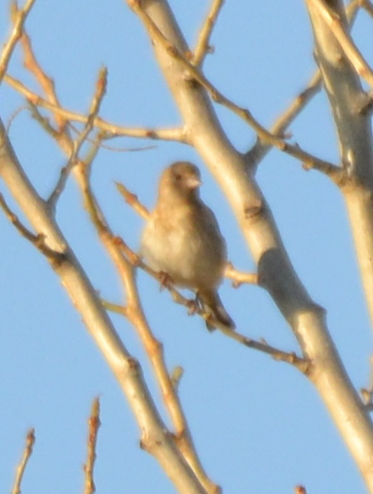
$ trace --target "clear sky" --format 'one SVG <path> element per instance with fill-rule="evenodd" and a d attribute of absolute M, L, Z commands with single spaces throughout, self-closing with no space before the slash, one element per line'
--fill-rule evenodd
<path fill-rule="evenodd" d="M 23 492 L 30 494 L 63 494 L 82 490 L 87 430 L 86 423 L 93 397 L 100 395 L 102 412 L 96 472 L 97 492 L 155 493 L 170 494 L 176 491 L 153 458 L 139 448 L 140 435 L 126 400 L 53 272 L 40 254 L 19 235 L 0 212 L 1 292 L 0 329 L 0 491 L 9 493 L 28 427 L 35 426 L 37 441 L 25 476 Z M 289 494 L 297 483 L 305 484 L 310 494 L 364 493 L 364 484 L 313 385 L 294 368 L 241 346 L 218 333 L 209 334 L 199 317 L 188 317 L 184 308 L 173 304 L 167 291 L 160 292 L 156 282 L 140 272 L 138 276 L 146 311 L 157 338 L 163 342 L 169 369 L 181 364 L 185 373 L 180 385 L 180 394 L 201 459 L 212 479 L 221 485 L 226 493 Z M 105 119 L 124 126 L 161 128 L 179 125 L 180 119 L 155 61 L 143 27 L 124 2 L 107 0 L 63 2 L 56 0 L 38 0 L 27 22 L 36 53 L 47 72 L 54 78 L 61 103 L 69 109 L 86 114 L 99 68 L 104 64 L 109 70 L 108 89 L 101 114 Z M 372 340 L 343 199 L 328 179 L 316 172 L 305 172 L 296 160 L 273 150 L 260 165 L 257 178 L 273 211 L 293 263 L 314 300 L 326 308 L 331 333 L 356 388 L 368 385 Z M 303 88 L 314 71 L 312 35 L 305 7 L 299 0 L 251 2 L 231 0 L 225 4 L 212 38 L 215 51 L 205 64 L 206 75 L 227 97 L 248 108 L 260 122 L 269 126 Z M 228 244 L 229 257 L 238 269 L 250 271 L 255 269 L 231 211 L 204 164 L 192 149 L 178 144 L 155 142 L 156 148 L 138 153 L 101 150 L 93 169 L 93 187 L 112 226 L 133 248 L 137 248 L 143 221 L 120 199 L 113 181 L 122 181 L 150 208 L 154 203 L 158 177 L 164 167 L 176 159 L 191 159 L 201 168 L 203 180 L 202 197 L 216 214 Z M 82 207 L 82 197 L 71 179 L 58 207 L 57 220 L 95 286 L 105 298 L 120 304 L 122 295 L 118 279 Z M 287 351 L 297 350 L 296 341 L 268 295 L 258 286 L 244 286 L 236 291 L 225 281 L 220 295 L 242 334 L 265 340 Z M 66 159 L 25 110 L 16 117 L 9 132 L 18 157 L 43 198 L 48 196 Z M 325 94 L 318 94 L 290 129 L 292 141 L 323 158 L 338 163 L 337 144 Z M 170 1 L 187 39 L 193 45 L 209 2 L 198 0 Z M 251 130 L 225 109 L 217 108 L 224 129 L 240 151 L 247 150 L 256 140 Z M 112 318 L 129 351 L 142 362 L 147 381 L 156 399 L 160 396 L 135 333 L 125 319 Z M 353 31 L 368 60 L 373 61 L 372 21 L 362 12 Z M 5 83 L 0 89 L 0 114 L 5 123 L 24 102 Z M 22 66 L 20 51 L 16 50 L 8 73 L 37 88 Z M 9 32 L 7 0 L 0 1 L 0 39 L 3 44 Z M 119 149 L 149 144 L 135 139 L 118 139 L 109 143 Z"/>

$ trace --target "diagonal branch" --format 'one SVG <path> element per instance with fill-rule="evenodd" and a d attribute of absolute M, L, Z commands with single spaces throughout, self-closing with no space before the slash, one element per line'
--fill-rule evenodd
<path fill-rule="evenodd" d="M 373 71 L 353 41 L 350 35 L 346 29 L 344 23 L 342 23 L 341 17 L 334 12 L 323 0 L 307 0 L 307 3 L 315 9 L 315 10 L 329 27 L 330 31 L 337 40 L 347 57 L 355 68 L 358 74 L 373 88 Z"/>
<path fill-rule="evenodd" d="M 191 64 L 185 55 L 174 45 L 166 38 L 147 13 L 141 8 L 139 0 L 130 0 L 129 3 L 131 7 L 138 15 L 145 25 L 149 33 L 163 48 L 170 57 L 178 61 L 183 65 L 187 72 L 184 78 L 192 83 L 198 82 L 209 94 L 215 102 L 221 104 L 230 110 L 254 129 L 260 141 L 267 145 L 273 146 L 286 153 L 304 162 L 307 166 L 314 167 L 318 166 L 321 169 L 333 169 L 334 173 L 329 175 L 335 180 L 339 181 L 340 168 L 329 162 L 322 160 L 303 150 L 299 146 L 290 144 L 282 138 L 272 134 L 256 120 L 248 109 L 239 106 L 225 96 L 206 78 L 198 68 Z"/>
<path fill-rule="evenodd" d="M 178 395 L 164 360 L 163 347 L 153 334 L 145 316 L 137 287 L 135 268 L 140 263 L 133 261 L 139 257 L 131 251 L 128 257 L 128 250 L 123 249 L 124 242 L 113 235 L 91 189 L 88 170 L 85 163 L 81 161 L 80 166 L 81 173 L 79 182 L 84 198 L 86 208 L 95 227 L 100 239 L 116 267 L 126 295 L 127 301 L 126 309 L 119 311 L 128 318 L 136 330 L 147 353 L 162 393 L 163 399 L 175 429 L 174 439 L 175 443 L 197 477 L 208 493 L 215 493 L 220 492 L 220 488 L 209 479 L 201 464 L 194 446 L 190 430 Z M 144 442 L 144 448 L 148 448 Z M 125 251 L 127 255 L 123 255 Z"/>
<path fill-rule="evenodd" d="M 10 208 L 6 202 L 3 195 L 0 193 L 0 207 L 4 212 L 8 219 L 22 236 L 35 246 L 40 252 L 46 256 L 51 263 L 55 266 L 59 265 L 63 263 L 65 259 L 65 254 L 52 249 L 46 244 L 46 239 L 44 234 L 38 234 L 36 235 L 29 231 L 21 222 L 18 217 Z"/>
<path fill-rule="evenodd" d="M 100 108 L 103 99 L 106 91 L 107 81 L 107 72 L 106 67 L 100 70 L 96 86 L 96 90 L 91 103 L 91 107 L 86 122 L 82 131 L 76 140 L 73 141 L 72 152 L 69 158 L 67 165 L 61 169 L 60 177 L 56 185 L 47 202 L 50 207 L 54 209 L 57 201 L 61 194 L 66 184 L 69 175 L 72 169 L 76 164 L 79 153 L 93 127 L 95 118 L 97 118 Z"/>
<path fill-rule="evenodd" d="M 202 66 L 204 60 L 207 54 L 211 52 L 210 39 L 212 32 L 224 2 L 224 0 L 213 0 L 211 5 L 210 10 L 200 31 L 196 46 L 194 51 L 194 55 L 191 59 L 191 63 L 197 67 Z"/>
<path fill-rule="evenodd" d="M 99 398 L 95 398 L 93 402 L 90 416 L 88 422 L 88 428 L 87 455 L 87 460 L 83 467 L 85 475 L 84 490 L 84 494 L 93 494 L 96 490 L 94 479 L 94 467 L 96 459 L 96 448 L 97 442 L 98 430 L 101 424 L 100 419 L 100 402 Z"/>
<path fill-rule="evenodd" d="M 320 91 L 322 79 L 320 70 L 318 68 L 305 88 L 297 95 L 289 106 L 271 127 L 270 132 L 274 135 L 282 137 L 289 126 L 298 116 L 314 96 Z M 271 148 L 271 147 L 258 139 L 255 145 L 247 152 L 246 157 L 249 165 L 255 166 L 261 161 Z M 346 8 L 346 13 L 350 27 L 351 27 L 355 19 L 359 6 L 359 1 L 365 1 L 363 0 L 352 0 Z"/>
<path fill-rule="evenodd" d="M 28 0 L 23 8 L 19 10 L 15 1 L 12 5 L 13 28 L 12 32 L 8 40 L 3 47 L 0 58 L 0 84 L 2 81 L 5 73 L 6 73 L 11 56 L 16 45 L 22 36 L 23 32 L 23 27 L 27 17 L 35 2 L 35 0 Z"/>
<path fill-rule="evenodd" d="M 128 137 L 172 141 L 188 143 L 187 134 L 185 128 L 167 128 L 163 129 L 145 128 L 135 128 L 125 127 L 110 123 L 97 116 L 93 121 L 93 126 L 107 133 L 111 137 Z M 9 75 L 4 75 L 4 81 L 17 91 L 25 96 L 33 105 L 42 107 L 65 120 L 69 120 L 81 123 L 86 124 L 88 117 L 72 111 L 68 110 L 57 104 L 52 103 L 29 89 L 19 81 Z"/>
<path fill-rule="evenodd" d="M 26 438 L 26 442 L 21 461 L 20 462 L 17 468 L 15 481 L 12 490 L 12 494 L 21 494 L 21 485 L 24 473 L 29 459 L 33 451 L 33 447 L 35 443 L 35 431 L 33 428 L 28 431 Z"/>

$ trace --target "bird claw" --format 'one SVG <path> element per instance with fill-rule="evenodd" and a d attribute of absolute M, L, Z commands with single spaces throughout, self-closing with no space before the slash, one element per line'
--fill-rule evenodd
<path fill-rule="evenodd" d="M 160 288 L 161 292 L 164 288 L 171 288 L 173 284 L 173 281 L 170 275 L 167 273 L 163 271 L 160 271 L 158 274 L 158 278 L 160 282 Z"/>
<path fill-rule="evenodd" d="M 195 299 L 191 299 L 187 301 L 188 313 L 189 316 L 191 316 L 195 314 L 198 310 L 200 307 L 198 297 L 197 295 Z"/>

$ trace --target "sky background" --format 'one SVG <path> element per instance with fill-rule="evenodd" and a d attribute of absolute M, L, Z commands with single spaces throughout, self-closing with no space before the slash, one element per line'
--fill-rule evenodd
<path fill-rule="evenodd" d="M 24 494 L 63 494 L 83 491 L 82 465 L 86 456 L 87 420 L 93 397 L 100 395 L 102 412 L 95 475 L 97 492 L 155 493 L 170 494 L 176 491 L 153 458 L 139 448 L 140 434 L 130 409 L 115 380 L 46 260 L 13 229 L 1 212 L 0 217 L 1 284 L 0 337 L 0 492 L 10 492 L 28 427 L 36 427 L 36 444 L 23 483 Z M 202 462 L 212 479 L 221 485 L 225 493 L 289 494 L 297 483 L 305 484 L 309 494 L 364 493 L 365 489 L 357 469 L 312 384 L 295 369 L 242 346 L 216 332 L 210 335 L 199 317 L 187 317 L 185 308 L 173 304 L 167 291 L 160 293 L 157 283 L 141 272 L 137 274 L 146 312 L 156 336 L 163 344 L 169 369 L 181 364 L 185 371 L 179 392 Z M 54 78 L 61 103 L 68 109 L 86 114 L 98 71 L 103 64 L 109 71 L 108 88 L 101 115 L 105 119 L 124 126 L 165 128 L 180 125 L 179 115 L 155 62 L 144 28 L 125 3 L 118 0 L 75 1 L 37 0 L 26 24 L 36 53 L 46 72 Z M 298 274 L 315 301 L 326 308 L 330 331 L 356 388 L 368 385 L 372 338 L 343 200 L 338 190 L 321 173 L 304 171 L 295 159 L 273 150 L 260 165 L 257 178 L 270 205 Z M 248 108 L 262 124 L 269 126 L 303 88 L 315 70 L 312 35 L 305 7 L 299 0 L 251 2 L 227 0 L 211 39 L 216 51 L 205 63 L 205 74 L 226 97 Z M 158 178 L 164 167 L 176 159 L 192 160 L 201 168 L 203 180 L 202 197 L 215 212 L 228 244 L 229 258 L 238 269 L 251 271 L 255 269 L 229 206 L 198 155 L 189 147 L 174 143 L 152 142 L 154 149 L 136 153 L 101 150 L 93 168 L 93 186 L 114 231 L 137 250 L 143 221 L 124 203 L 113 183 L 121 180 L 148 208 L 154 205 Z M 83 210 L 80 192 L 71 178 L 57 208 L 57 220 L 97 290 L 108 299 L 120 304 L 123 295 L 116 274 Z M 220 291 L 225 306 L 244 335 L 265 340 L 287 351 L 297 350 L 296 342 L 267 293 L 257 286 L 244 286 L 235 291 L 227 280 Z M 67 158 L 24 110 L 14 120 L 9 134 L 18 157 L 42 197 L 48 197 Z M 321 157 L 338 164 L 337 143 L 326 97 L 320 92 L 291 126 L 292 142 Z M 210 2 L 198 0 L 175 0 L 170 3 L 189 43 L 192 47 Z M 128 349 L 142 364 L 149 387 L 158 403 L 159 393 L 138 338 L 127 321 L 115 316 L 111 317 Z M 256 140 L 252 130 L 224 108 L 216 108 L 225 131 L 240 151 L 248 150 Z M 373 23 L 363 11 L 359 16 L 353 32 L 368 61 L 373 62 Z M 24 103 L 21 97 L 3 83 L 0 89 L 0 113 L 5 124 Z M 23 68 L 20 50 L 15 51 L 8 73 L 37 89 L 35 84 Z M 0 1 L 0 42 L 4 43 L 9 33 L 8 1 Z M 117 139 L 108 143 L 119 148 L 150 144 L 145 140 Z"/>

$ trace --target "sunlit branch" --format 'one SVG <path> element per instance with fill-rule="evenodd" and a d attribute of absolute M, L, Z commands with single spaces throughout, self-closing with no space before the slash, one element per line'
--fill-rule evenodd
<path fill-rule="evenodd" d="M 22 224 L 18 217 L 10 208 L 6 202 L 3 195 L 0 193 L 0 207 L 4 212 L 8 219 L 22 236 L 25 238 L 31 243 L 41 252 L 47 257 L 50 262 L 56 266 L 61 264 L 64 262 L 65 258 L 64 254 L 56 251 L 52 249 L 46 244 L 45 240 L 45 236 L 41 234 L 35 235 Z"/>
<path fill-rule="evenodd" d="M 297 485 L 294 489 L 295 494 L 307 494 L 307 491 L 305 487 L 301 485 Z"/>
<path fill-rule="evenodd" d="M 42 89 L 48 102 L 56 107 L 60 106 L 58 98 L 56 93 L 53 79 L 46 74 L 37 60 L 33 50 L 30 38 L 25 31 L 21 39 L 21 43 L 24 55 L 24 63 L 25 67 L 33 76 Z M 58 131 L 64 134 L 64 130 L 67 122 L 66 121 L 61 114 L 54 113 L 54 117 L 58 128 Z M 31 103 L 32 99 L 30 99 Z"/>
<path fill-rule="evenodd" d="M 23 27 L 27 17 L 36 0 L 27 0 L 25 6 L 19 10 L 15 1 L 11 7 L 12 9 L 13 27 L 12 32 L 8 40 L 3 47 L 0 58 L 0 84 L 3 79 L 8 67 L 9 61 L 12 55 L 14 49 L 17 43 L 21 37 L 23 32 Z"/>
<path fill-rule="evenodd" d="M 288 127 L 297 117 L 303 110 L 308 103 L 321 88 L 321 74 L 319 70 L 317 70 L 307 85 L 306 88 L 297 95 L 289 106 L 271 127 L 270 132 L 274 135 L 283 137 L 285 132 Z M 249 165 L 256 165 L 263 159 L 265 155 L 272 147 L 258 139 L 255 145 L 247 152 L 246 157 Z"/>
<path fill-rule="evenodd" d="M 303 169 L 307 171 L 311 169 L 317 170 L 322 173 L 328 177 L 338 186 L 343 186 L 348 178 L 344 170 L 340 167 L 338 167 L 328 162 L 325 162 L 321 160 L 315 161 L 309 161 L 303 163 Z"/>
<path fill-rule="evenodd" d="M 27 433 L 25 447 L 23 453 L 22 458 L 16 470 L 16 475 L 14 483 L 12 490 L 12 494 L 21 494 L 21 486 L 24 473 L 29 459 L 32 453 L 35 442 L 35 431 L 32 427 Z"/>
<path fill-rule="evenodd" d="M 303 162 L 308 166 L 314 167 L 319 166 L 320 169 L 334 165 L 324 160 L 322 160 L 303 150 L 299 146 L 290 144 L 283 139 L 271 133 L 256 120 L 248 109 L 239 106 L 224 96 L 201 72 L 198 68 L 192 65 L 184 54 L 183 54 L 171 43 L 167 39 L 149 16 L 142 8 L 140 0 L 132 0 L 128 2 L 144 23 L 150 35 L 162 46 L 169 56 L 177 60 L 184 65 L 188 74 L 186 77 L 191 81 L 198 82 L 210 95 L 213 100 L 229 109 L 249 125 L 257 134 L 260 141 L 265 145 L 273 146 L 286 153 Z"/>
<path fill-rule="evenodd" d="M 368 0 L 359 0 L 359 2 L 362 8 L 364 8 L 368 14 L 372 17 L 373 17 L 373 4 Z"/>
<path fill-rule="evenodd" d="M 149 212 L 147 208 L 139 201 L 138 196 L 127 189 L 122 183 L 116 182 L 116 185 L 119 191 L 126 201 L 143 219 L 147 220 L 149 217 Z M 232 279 L 235 287 L 237 287 L 244 283 L 254 284 L 258 284 L 258 278 L 257 274 L 240 272 L 233 267 L 232 263 L 227 263 L 224 274 L 227 278 Z"/>
<path fill-rule="evenodd" d="M 329 27 L 331 34 L 336 38 L 347 57 L 355 68 L 358 74 L 373 88 L 373 72 L 369 65 L 353 41 L 350 35 L 343 24 L 339 16 L 334 13 L 331 8 L 329 8 L 323 0 L 306 0 L 310 5 L 317 10 L 318 14 L 322 17 L 324 21 Z"/>
<path fill-rule="evenodd" d="M 136 128 L 124 127 L 110 123 L 97 116 L 93 122 L 94 126 L 99 129 L 106 132 L 112 137 L 128 137 L 149 139 L 170 141 L 183 142 L 187 143 L 187 136 L 184 128 L 155 129 L 153 128 Z M 70 111 L 51 103 L 44 98 L 29 89 L 16 79 L 8 75 L 4 75 L 4 79 L 10 86 L 28 99 L 33 105 L 42 107 L 65 119 L 85 124 L 88 117 L 75 112 Z"/>
<path fill-rule="evenodd" d="M 276 136 L 283 137 L 286 130 L 289 126 L 298 116 L 315 95 L 320 91 L 322 79 L 320 70 L 318 69 L 311 78 L 308 84 L 294 99 L 289 106 L 277 120 L 270 129 L 271 133 Z M 246 154 L 248 164 L 255 167 L 264 157 L 271 147 L 258 139 L 256 143 Z M 359 0 L 352 0 L 346 7 L 346 13 L 349 23 L 350 28 L 353 23 L 359 8 Z"/>
<path fill-rule="evenodd" d="M 117 187 L 117 188 L 128 204 L 145 220 L 149 218 L 149 212 L 147 208 L 138 200 L 138 196 L 135 194 L 129 191 L 122 183 L 117 182 L 115 183 Z"/>
<path fill-rule="evenodd" d="M 255 273 L 243 272 L 236 270 L 231 262 L 228 262 L 225 269 L 224 274 L 225 277 L 233 280 L 233 286 L 237 288 L 242 284 L 258 284 L 258 275 Z"/>
<path fill-rule="evenodd" d="M 368 411 L 371 412 L 373 411 L 373 355 L 370 359 L 370 370 L 369 383 L 367 387 L 361 389 L 361 395 L 365 406 Z"/>
<path fill-rule="evenodd" d="M 217 20 L 219 14 L 225 0 L 213 0 L 211 5 L 210 10 L 200 31 L 193 57 L 191 59 L 192 64 L 198 67 L 202 65 L 205 58 L 207 54 L 211 52 L 210 40 L 212 32 Z"/>
<path fill-rule="evenodd" d="M 60 177 L 53 191 L 48 200 L 48 205 L 54 209 L 56 203 L 66 184 L 69 175 L 78 158 L 78 155 L 81 149 L 93 127 L 94 121 L 98 114 L 100 109 L 100 107 L 106 91 L 107 81 L 107 72 L 106 67 L 100 70 L 96 86 L 96 90 L 91 103 L 90 111 L 83 129 L 77 139 L 73 141 L 72 152 L 69 158 L 67 165 L 61 169 Z"/>
<path fill-rule="evenodd" d="M 162 393 L 163 399 L 172 420 L 175 430 L 174 440 L 182 454 L 207 492 L 216 492 L 217 487 L 207 476 L 199 460 L 181 404 L 171 377 L 165 364 L 162 345 L 154 336 L 146 319 L 138 292 L 134 269 L 140 262 L 137 255 L 129 249 L 124 249 L 125 243 L 113 235 L 90 187 L 88 170 L 85 169 L 84 162 L 80 163 L 81 176 L 80 184 L 84 195 L 86 207 L 92 221 L 102 242 L 116 267 L 124 288 L 126 296 L 126 307 L 121 311 L 129 320 L 137 331 L 147 353 L 153 368 Z M 120 306 L 115 305 L 116 309 Z"/>
<path fill-rule="evenodd" d="M 226 327 L 218 321 L 211 319 L 211 314 L 205 311 L 192 300 L 185 297 L 177 290 L 171 282 L 164 283 L 164 278 L 162 273 L 155 271 L 145 264 L 139 256 L 134 252 L 130 248 L 122 239 L 117 238 L 116 242 L 122 249 L 128 259 L 137 267 L 139 267 L 152 277 L 159 282 L 162 287 L 168 290 L 175 302 L 187 308 L 189 315 L 197 314 L 210 323 L 212 323 L 216 328 L 227 336 L 242 344 L 247 347 L 254 349 L 272 356 L 274 359 L 292 364 L 303 372 L 308 372 L 310 364 L 306 359 L 298 356 L 293 352 L 286 352 L 274 347 L 264 341 L 258 341 L 243 335 Z M 245 283 L 249 279 L 253 280 L 256 275 L 242 274 L 242 278 L 245 278 Z"/>
<path fill-rule="evenodd" d="M 96 490 L 94 479 L 94 468 L 96 457 L 96 448 L 97 442 L 98 430 L 101 424 L 100 419 L 100 402 L 99 398 L 95 398 L 93 402 L 90 416 L 88 422 L 88 429 L 87 452 L 87 460 L 83 468 L 85 474 L 84 485 L 84 494 L 93 494 Z"/>

